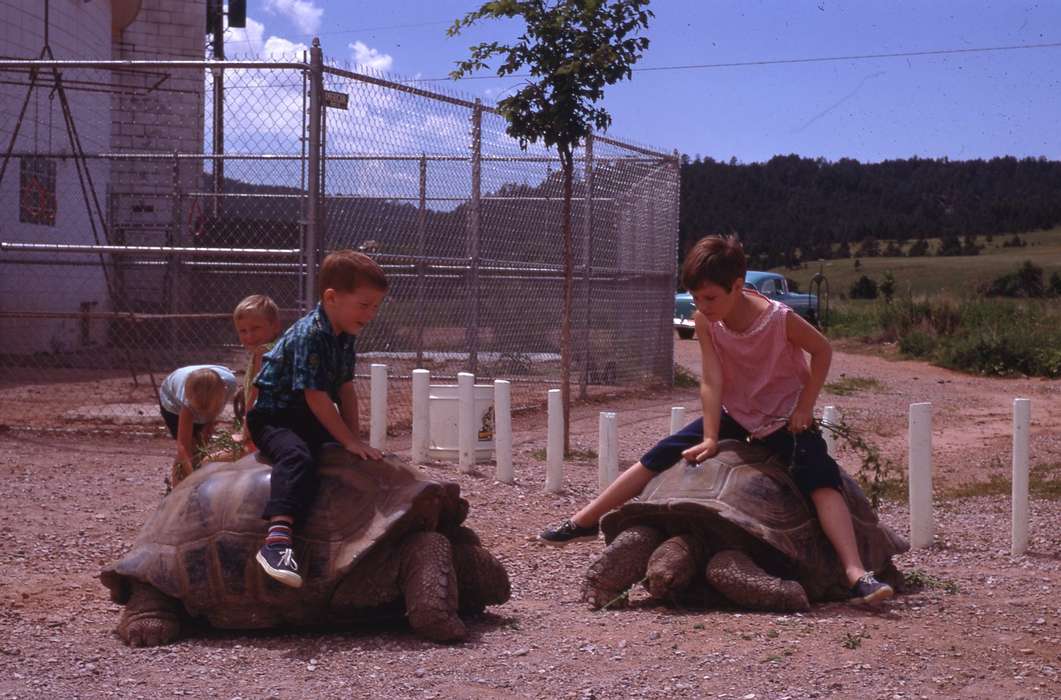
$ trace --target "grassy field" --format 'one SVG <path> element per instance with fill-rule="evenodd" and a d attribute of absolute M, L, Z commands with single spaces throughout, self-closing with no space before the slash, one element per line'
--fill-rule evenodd
<path fill-rule="evenodd" d="M 918 296 L 939 294 L 957 299 L 967 297 L 980 284 L 991 281 L 1002 274 L 1014 271 L 1027 259 L 1044 269 L 1044 279 L 1048 280 L 1052 272 L 1061 270 L 1061 227 L 1047 231 L 1019 234 L 1028 245 L 1020 248 L 1006 248 L 1001 245 L 1009 236 L 996 236 L 990 244 L 981 236 L 976 243 L 986 246 L 978 256 L 939 257 L 933 256 L 909 258 L 901 257 L 860 258 L 861 267 L 856 271 L 853 258 L 825 261 L 823 270 L 834 302 L 847 294 L 852 284 L 864 273 L 880 283 L 885 272 L 890 270 L 896 278 L 896 296 Z M 812 262 L 805 269 L 793 270 L 778 268 L 774 270 L 798 282 L 800 291 L 809 291 L 811 278 L 819 271 L 820 263 Z M 938 239 L 930 239 L 930 251 L 934 251 L 938 244 Z M 882 247 L 888 243 L 882 240 Z"/>

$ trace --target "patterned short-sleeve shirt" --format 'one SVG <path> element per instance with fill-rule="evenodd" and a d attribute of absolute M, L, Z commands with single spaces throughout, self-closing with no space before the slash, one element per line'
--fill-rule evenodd
<path fill-rule="evenodd" d="M 279 410 L 290 406 L 306 389 L 326 391 L 334 402 L 339 403 L 339 387 L 353 380 L 355 364 L 355 336 L 344 333 L 336 334 L 322 307 L 319 303 L 316 308 L 289 327 L 262 359 L 262 365 L 255 381 L 259 391 L 255 408 L 262 410 Z"/>

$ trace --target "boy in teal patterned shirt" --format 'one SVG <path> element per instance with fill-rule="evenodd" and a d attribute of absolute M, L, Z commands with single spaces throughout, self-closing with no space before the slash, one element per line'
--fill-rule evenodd
<path fill-rule="evenodd" d="M 315 309 L 291 326 L 262 359 L 262 367 L 254 383 L 258 390 L 256 403 L 246 418 L 255 445 L 272 464 L 271 491 L 263 516 L 269 523 L 269 532 L 256 558 L 266 573 L 287 586 L 300 587 L 303 581 L 294 556 L 292 526 L 304 517 L 317 492 L 317 458 L 324 443 L 334 442 L 361 458 L 379 459 L 382 454 L 359 439 L 357 397 L 354 388 L 355 336 L 376 314 L 389 285 L 381 268 L 365 254 L 347 250 L 330 254 L 323 260 L 318 281 L 320 302 Z"/>

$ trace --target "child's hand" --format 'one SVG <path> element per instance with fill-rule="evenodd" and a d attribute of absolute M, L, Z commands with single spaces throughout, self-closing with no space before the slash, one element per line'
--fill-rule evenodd
<path fill-rule="evenodd" d="M 718 451 L 718 440 L 706 437 L 704 441 L 682 452 L 682 457 L 691 463 L 698 464 L 715 455 Z"/>
<path fill-rule="evenodd" d="M 355 440 L 344 445 L 344 449 L 351 453 L 364 459 L 379 460 L 383 455 L 381 451 L 359 440 Z"/>
<path fill-rule="evenodd" d="M 813 422 L 813 413 L 811 409 L 803 409 L 796 406 L 788 421 L 788 429 L 791 433 L 796 434 L 802 432 L 812 426 Z"/>

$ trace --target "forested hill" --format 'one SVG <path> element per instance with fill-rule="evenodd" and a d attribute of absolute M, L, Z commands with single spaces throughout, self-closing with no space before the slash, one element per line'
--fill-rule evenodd
<path fill-rule="evenodd" d="M 1061 224 L 1061 162 L 1042 159 L 1003 157 L 986 160 L 956 161 L 913 158 L 864 164 L 848 158 L 834 162 L 791 155 L 777 156 L 767 162 L 749 164 L 682 158 L 680 232 L 682 253 L 703 234 L 737 232 L 760 268 L 795 262 L 793 255 L 806 260 L 830 257 L 867 239 L 913 239 L 935 237 L 954 240 L 959 236 L 1020 233 Z"/>

